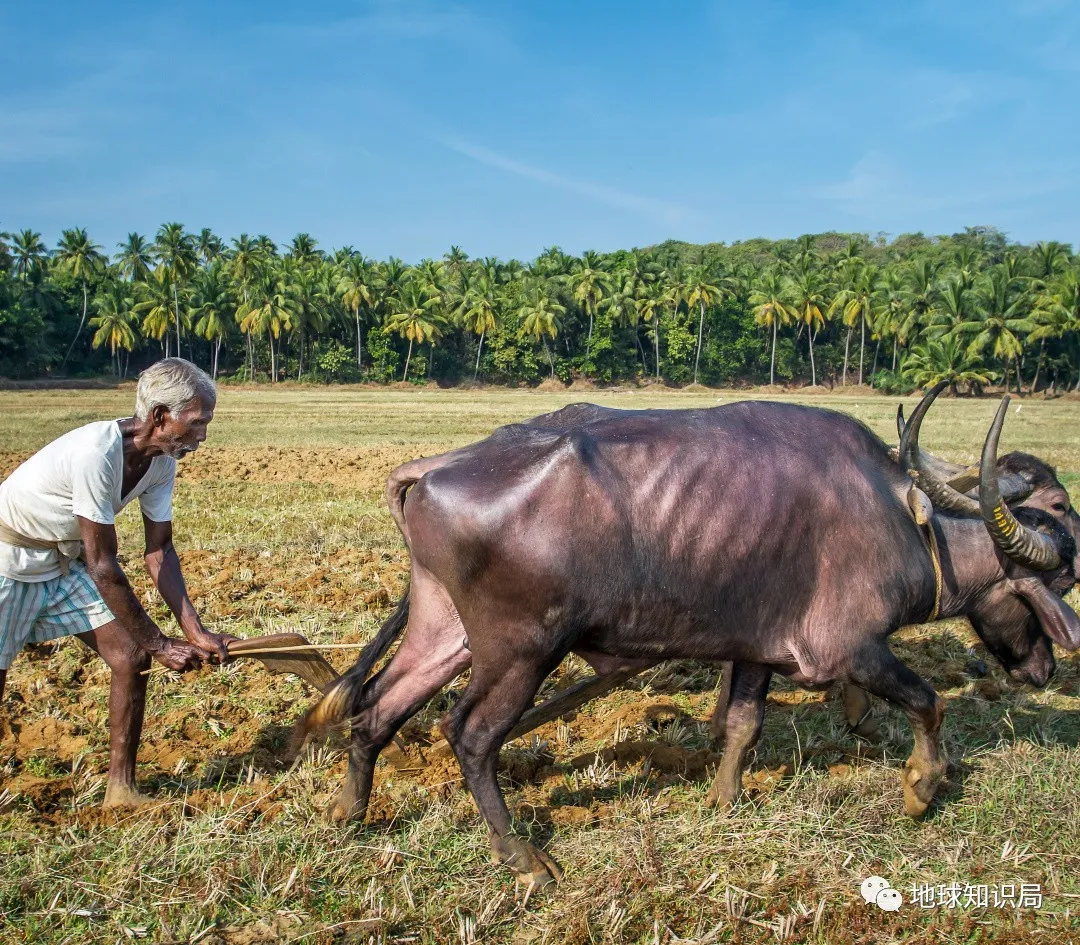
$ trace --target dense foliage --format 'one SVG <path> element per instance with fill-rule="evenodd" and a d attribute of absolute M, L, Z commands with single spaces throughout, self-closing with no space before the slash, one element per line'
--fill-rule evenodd
<path fill-rule="evenodd" d="M 120 377 L 158 357 L 179 352 L 220 375 L 244 379 L 467 381 L 527 385 L 551 377 L 615 381 L 654 378 L 669 383 L 868 383 L 892 391 L 948 379 L 956 392 L 998 382 L 1017 390 L 1080 386 L 1080 259 L 1063 243 L 1012 244 L 995 228 L 974 228 L 948 237 L 902 236 L 894 240 L 840 234 L 698 246 L 673 241 L 645 249 L 571 256 L 553 247 L 528 264 L 491 258 L 472 260 L 456 246 L 438 261 L 369 260 L 349 246 L 326 255 L 309 234 L 298 234 L 283 252 L 268 237 L 241 235 L 227 244 L 206 228 L 196 235 L 169 222 L 151 239 L 132 232 L 110 259 L 82 228 L 66 230 L 51 251 L 33 230 L 0 235 L 0 375 L 19 378 L 110 372 Z"/>

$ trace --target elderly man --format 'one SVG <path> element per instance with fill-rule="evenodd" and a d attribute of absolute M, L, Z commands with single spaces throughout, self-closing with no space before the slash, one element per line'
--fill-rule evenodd
<path fill-rule="evenodd" d="M 203 443 L 216 405 L 216 389 L 210 377 L 187 361 L 170 357 L 143 371 L 138 383 L 134 418 L 89 423 L 60 437 L 23 462 L 0 487 L 0 698 L 10 663 L 27 642 L 41 643 L 73 634 L 99 654 L 112 670 L 109 708 L 110 756 L 104 807 L 133 807 L 145 801 L 135 787 L 135 765 L 143 718 L 150 656 L 174 671 L 190 669 L 206 661 L 227 658 L 226 637 L 206 632 L 188 596 L 172 539 L 172 500 L 177 460 Z M 143 609 L 117 559 L 116 513 L 138 497 L 145 530 L 145 562 L 150 576 L 182 628 L 187 643 L 165 635 Z"/>

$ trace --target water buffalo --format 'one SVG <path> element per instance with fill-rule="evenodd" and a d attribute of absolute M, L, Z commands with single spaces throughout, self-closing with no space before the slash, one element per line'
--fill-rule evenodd
<path fill-rule="evenodd" d="M 927 505 L 880 438 L 849 416 L 818 408 L 748 401 L 702 410 L 618 410 L 575 404 L 525 423 L 505 426 L 477 444 L 395 469 L 386 488 L 390 507 L 411 554 L 410 591 L 356 663 L 311 712 L 306 723 L 311 729 L 351 718 L 350 772 L 332 810 L 336 817 L 364 816 L 377 755 L 403 723 L 452 678 L 471 666 L 470 683 L 441 724 L 490 833 L 493 855 L 531 884 L 559 878 L 552 859 L 515 834 L 495 776 L 499 748 L 547 675 L 570 651 L 582 655 L 600 670 L 676 657 L 735 662 L 727 720 L 727 750 L 709 797 L 715 801 L 733 798 L 745 754 L 757 737 L 770 675 L 777 671 L 808 687 L 846 679 L 902 708 L 912 723 L 916 745 L 901 774 L 906 810 L 917 817 L 927 809 L 946 767 L 938 736 L 945 707 L 932 688 L 891 653 L 887 637 L 900 626 L 939 616 L 967 616 L 990 650 L 1016 678 L 1043 686 L 1054 668 L 1051 639 L 1072 650 L 1080 646 L 1080 619 L 1060 598 L 1075 582 L 1076 543 L 1060 522 L 1039 509 L 1010 510 L 1001 497 L 994 461 L 1005 405 L 987 437 L 980 486 L 980 518 L 936 514 L 922 527 L 911 510 Z M 366 675 L 404 629 L 404 638 L 388 665 L 368 681 Z M 929 527 L 939 549 L 940 585 L 928 546 Z"/>
<path fill-rule="evenodd" d="M 943 381 L 929 391 L 913 413 L 911 425 L 905 424 L 902 406 L 898 408 L 897 427 L 901 442 L 894 458 L 924 490 L 938 512 L 978 518 L 982 515 L 977 496 L 970 494 L 978 489 L 980 465 L 967 468 L 940 460 L 918 448 L 921 423 L 930 407 L 947 384 Z M 1053 468 L 1039 458 L 1023 452 L 1012 452 L 998 458 L 996 466 L 1001 496 L 1010 507 L 1041 509 L 1060 521 L 1073 538 L 1080 546 L 1080 516 L 1072 506 L 1068 493 L 1059 481 Z M 870 699 L 867 693 L 851 683 L 842 683 L 842 699 L 845 718 L 852 730 L 861 735 L 871 736 L 876 733 L 876 725 L 870 716 Z M 724 663 L 724 684 L 710 725 L 712 741 L 718 745 L 723 741 L 732 667 Z M 1080 559 L 1073 563 L 1076 573 L 1080 575 Z"/>

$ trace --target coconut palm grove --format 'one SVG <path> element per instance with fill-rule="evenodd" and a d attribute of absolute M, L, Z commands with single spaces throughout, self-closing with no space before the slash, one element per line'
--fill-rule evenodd
<path fill-rule="evenodd" d="M 891 394 L 946 380 L 955 393 L 977 393 L 992 383 L 1019 393 L 1080 388 L 1080 259 L 1063 242 L 1014 243 L 995 227 L 970 227 L 948 236 L 903 235 L 894 239 L 839 233 L 697 245 L 672 240 L 651 247 L 570 255 L 553 246 L 531 261 L 473 258 L 454 245 L 438 260 L 371 259 L 351 246 L 326 251 L 306 232 L 281 247 L 265 236 L 223 237 L 172 222 L 151 235 L 134 232 L 113 248 L 100 246 L 84 228 L 67 229 L 52 248 L 31 228 L 0 235 L 0 375 L 15 379 L 125 376 L 149 362 L 176 353 L 202 364 L 218 378 L 240 382 L 346 382 L 535 385 L 548 379 L 703 385 L 868 385 Z"/>

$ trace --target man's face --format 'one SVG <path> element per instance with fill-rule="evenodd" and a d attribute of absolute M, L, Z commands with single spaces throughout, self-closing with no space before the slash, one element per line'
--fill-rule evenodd
<path fill-rule="evenodd" d="M 154 425 L 153 442 L 163 453 L 176 459 L 180 459 L 185 455 L 196 450 L 206 437 L 208 425 L 213 418 L 214 408 L 197 397 L 188 404 L 174 416 L 166 407 L 158 407 L 154 409 Z"/>

